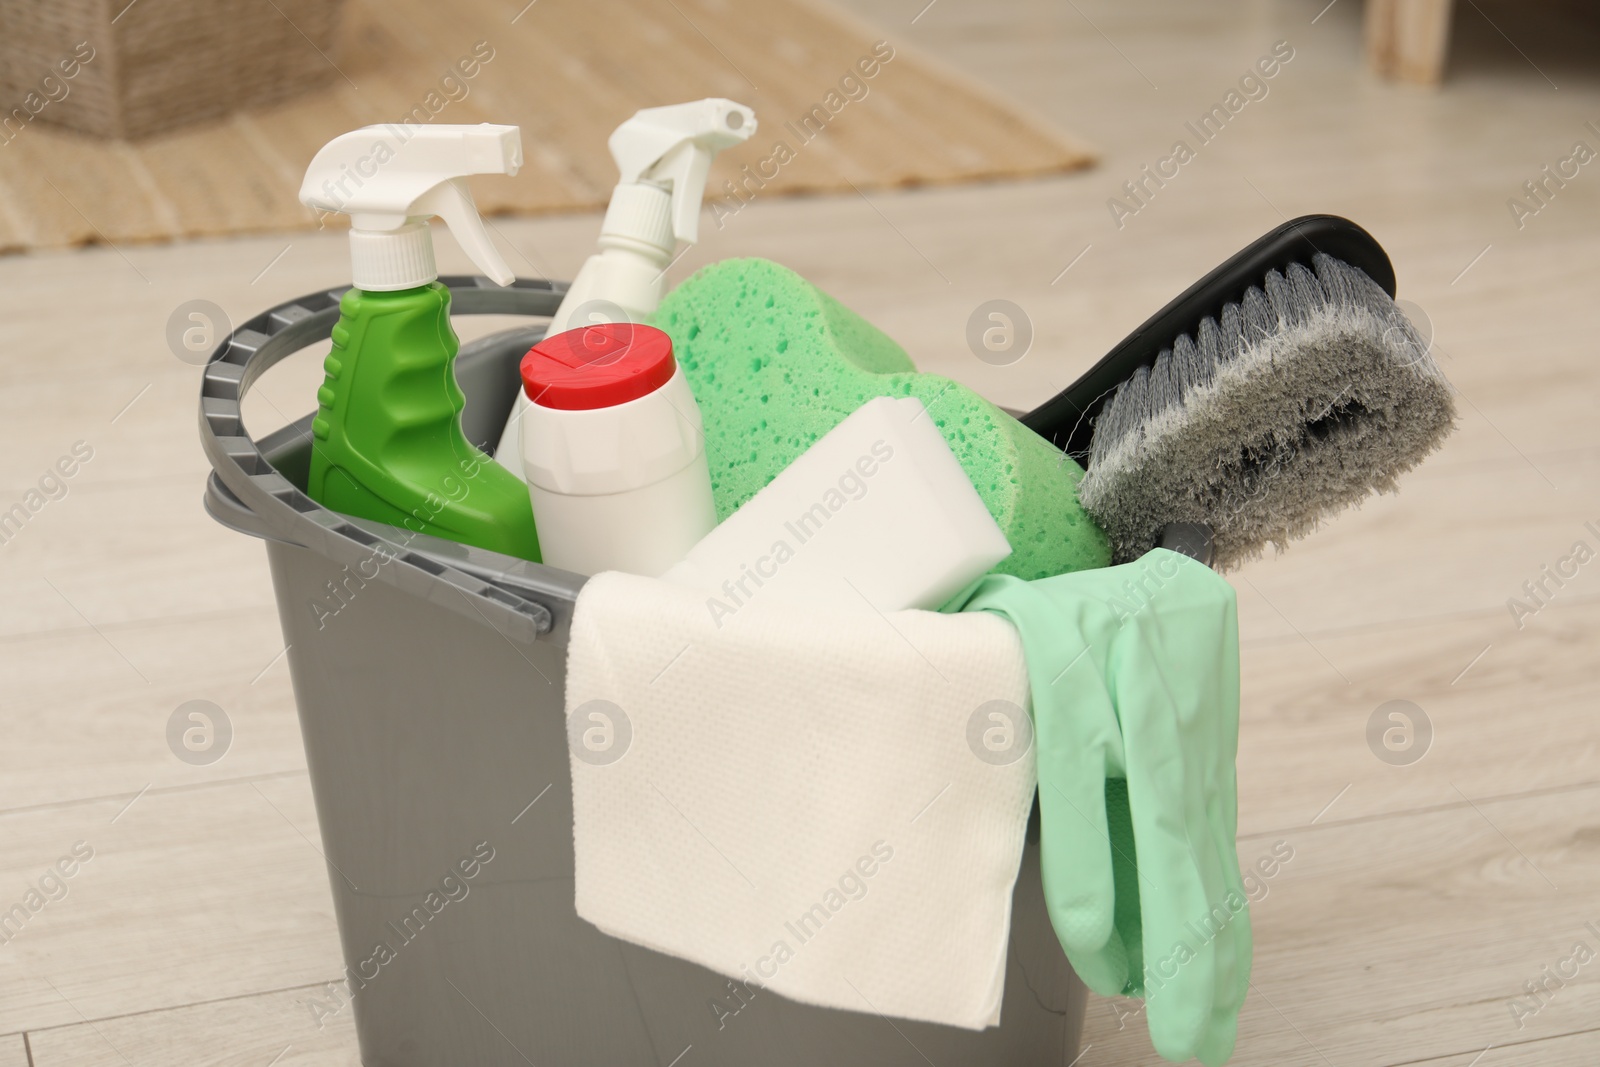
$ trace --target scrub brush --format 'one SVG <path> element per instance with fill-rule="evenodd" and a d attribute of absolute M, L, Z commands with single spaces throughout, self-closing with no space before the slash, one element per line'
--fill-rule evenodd
<path fill-rule="evenodd" d="M 1285 223 L 1231 258 L 1153 316 L 1071 386 L 1020 420 L 1088 468 L 1079 486 L 1079 500 L 1110 536 L 1117 562 L 1132 560 L 1159 543 L 1169 525 L 1202 524 L 1211 528 L 1215 566 L 1224 570 L 1312 531 L 1322 519 L 1370 495 L 1395 489 L 1396 478 L 1437 448 L 1455 425 L 1452 391 L 1418 330 L 1394 302 L 1395 276 L 1385 251 L 1365 230 L 1343 218 L 1313 214 Z"/>

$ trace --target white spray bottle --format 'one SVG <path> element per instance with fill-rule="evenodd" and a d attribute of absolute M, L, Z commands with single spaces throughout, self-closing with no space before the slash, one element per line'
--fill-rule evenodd
<path fill-rule="evenodd" d="M 620 174 L 601 228 L 598 252 L 587 259 L 551 321 L 546 336 L 603 322 L 640 322 L 657 309 L 663 294 L 665 274 L 679 242 L 692 245 L 698 237 L 698 220 L 711 161 L 717 152 L 747 140 L 756 130 L 755 114 L 750 108 L 726 99 L 711 98 L 689 103 L 641 110 L 614 131 L 608 143 Z M 530 402 L 521 390 L 493 458 L 519 476 L 524 476 L 519 429 Z"/>

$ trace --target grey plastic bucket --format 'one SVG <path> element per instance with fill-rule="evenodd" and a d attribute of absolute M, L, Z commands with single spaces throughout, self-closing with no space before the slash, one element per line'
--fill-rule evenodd
<path fill-rule="evenodd" d="M 1064 1067 L 1076 1059 L 1086 996 L 1052 933 L 1041 894 L 1036 808 L 1016 885 L 1001 1025 L 981 1032 L 803 1005 L 598 932 L 574 912 L 571 792 L 563 699 L 566 642 L 572 607 L 584 578 L 556 569 L 330 512 L 304 495 L 311 415 L 255 442 L 244 431 L 239 402 L 258 376 L 285 357 L 329 337 L 342 289 L 282 304 L 236 329 L 211 357 L 201 387 L 200 436 L 213 466 L 205 507 L 221 524 L 266 541 L 347 970 L 340 982 L 306 998 L 320 1018 L 353 1010 L 365 1067 L 568 1067 L 763 1067 L 857 1065 L 864 1067 Z M 515 397 L 518 362 L 559 302 L 566 285 L 525 279 L 504 290 L 478 278 L 450 277 L 454 314 L 528 315 L 531 324 L 464 345 L 457 364 L 468 438 L 490 449 Z"/>

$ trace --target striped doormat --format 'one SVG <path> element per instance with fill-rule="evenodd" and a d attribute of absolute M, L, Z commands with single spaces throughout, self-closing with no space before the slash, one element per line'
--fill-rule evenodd
<path fill-rule="evenodd" d="M 511 123 L 522 128 L 526 164 L 518 177 L 473 178 L 478 204 L 487 215 L 563 212 L 603 207 L 617 176 L 605 144 L 609 131 L 639 108 L 722 95 L 754 107 L 760 126 L 753 140 L 720 157 L 706 196 L 712 213 L 731 213 L 756 196 L 860 190 L 1052 174 L 1090 165 L 1093 157 L 1073 139 L 995 93 L 819 0 L 348 0 L 337 46 L 323 57 L 334 73 L 324 87 L 278 105 L 132 142 L 105 141 L 50 126 L 43 118 L 0 134 L 0 252 L 314 227 L 317 221 L 295 199 L 304 168 L 320 145 L 343 131 L 371 123 Z M 136 21 L 141 8 L 132 5 L 121 18 Z"/>

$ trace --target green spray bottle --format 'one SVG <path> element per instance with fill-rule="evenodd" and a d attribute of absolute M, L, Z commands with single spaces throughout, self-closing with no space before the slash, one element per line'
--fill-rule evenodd
<path fill-rule="evenodd" d="M 465 401 L 453 372 L 459 341 L 449 322 L 450 293 L 438 280 L 428 219 L 437 216 L 447 224 L 471 260 L 496 283 L 508 285 L 514 277 L 490 241 L 464 178 L 470 174 L 515 174 L 522 163 L 520 132 L 515 126 L 485 125 L 369 126 L 340 136 L 321 148 L 309 166 L 299 198 L 315 212 L 350 214 L 353 286 L 342 298 L 314 421 L 308 495 L 332 510 L 536 561 L 540 558 L 528 486 L 466 440 L 459 420 Z"/>

